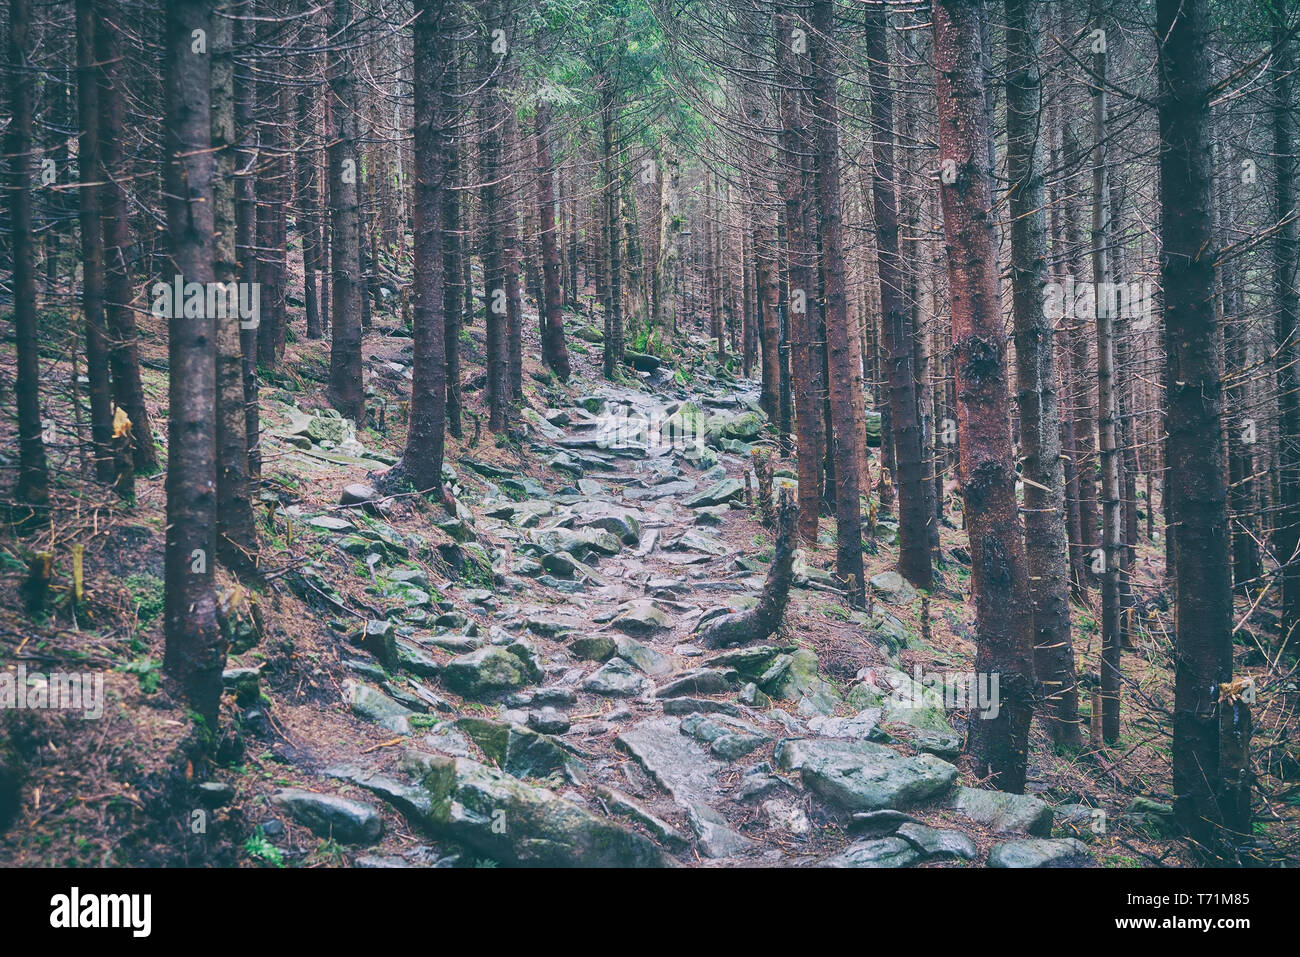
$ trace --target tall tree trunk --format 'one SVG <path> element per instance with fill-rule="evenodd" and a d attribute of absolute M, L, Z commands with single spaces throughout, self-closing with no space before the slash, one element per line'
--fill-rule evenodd
<path fill-rule="evenodd" d="M 965 521 L 970 541 L 977 632 L 976 673 L 998 677 L 1001 705 L 998 717 L 971 722 L 970 743 L 977 775 L 991 774 L 998 788 L 1017 793 L 1024 788 L 1029 730 L 1035 695 L 1032 656 L 1032 619 L 1024 545 L 1017 510 L 1014 467 L 1009 434 L 1009 403 L 998 289 L 998 262 L 993 232 L 987 120 L 979 27 L 981 0 L 938 0 L 932 10 L 941 161 L 954 163 L 956 176 L 941 186 L 945 238 L 948 249 L 954 361 L 961 445 L 960 466 Z"/>
<path fill-rule="evenodd" d="M 253 141 L 255 136 L 254 101 L 255 84 L 246 76 L 247 70 L 236 70 L 234 76 L 234 111 L 235 133 L 238 139 L 237 162 L 240 172 L 235 182 L 235 240 L 240 279 L 252 289 L 258 282 L 259 263 L 256 248 L 256 199 L 253 172 L 257 154 Z M 245 403 L 244 417 L 249 476 L 252 480 L 260 477 L 261 463 L 260 438 L 260 409 L 258 404 L 257 329 L 241 325 L 240 332 Z M 234 42 L 236 49 L 246 48 L 252 39 L 253 31 L 251 17 L 257 8 L 251 0 L 247 16 L 236 17 L 234 25 Z"/>
<path fill-rule="evenodd" d="M 105 305 L 113 399 L 132 422 L 133 464 L 136 473 L 151 474 L 159 468 L 152 427 L 146 407 L 140 370 L 136 319 L 131 304 L 134 294 L 128 257 L 131 251 L 130 220 L 122 179 L 128 170 L 123 155 L 124 117 L 125 111 L 122 84 L 120 30 L 121 7 L 113 0 L 96 0 L 95 57 L 99 65 L 100 156 L 104 174 L 102 201 L 104 239 Z"/>
<path fill-rule="evenodd" d="M 620 186 L 616 158 L 616 108 L 612 77 L 606 75 L 600 78 L 600 118 L 602 139 L 603 199 L 603 219 L 608 267 L 605 294 L 605 324 L 603 348 L 603 374 L 606 379 L 612 379 L 623 358 L 623 336 L 621 254 L 619 219 L 620 201 Z"/>
<path fill-rule="evenodd" d="M 1094 439 L 1096 418 L 1092 411 L 1090 344 L 1085 331 L 1084 317 L 1078 317 L 1071 308 L 1067 338 L 1071 351 L 1071 412 L 1074 422 L 1075 447 L 1071 451 L 1078 478 L 1078 509 L 1080 517 L 1080 537 L 1076 545 L 1078 560 L 1090 582 L 1094 548 L 1099 544 L 1095 443 Z M 1077 197 L 1083 192 L 1073 184 L 1082 158 L 1074 123 L 1070 117 L 1063 116 L 1062 151 L 1068 177 L 1063 189 L 1065 193 L 1066 275 L 1067 280 L 1079 275 L 1078 258 L 1082 245 L 1081 204 Z M 1066 300 L 1070 300 L 1073 286 L 1067 284 Z"/>
<path fill-rule="evenodd" d="M 802 101 L 805 95 L 804 55 L 794 51 L 792 39 L 796 21 L 792 15 L 779 14 L 776 41 L 781 52 L 784 80 L 781 97 L 782 129 L 781 177 L 785 211 L 785 237 L 788 260 L 787 316 L 791 354 L 791 376 L 798 449 L 798 475 L 799 533 L 806 543 L 816 541 L 823 486 L 823 421 L 819 386 L 821 378 L 820 362 L 814 362 L 813 330 L 816 324 L 811 311 L 816 299 L 814 264 L 815 253 L 806 228 L 806 166 L 804 158 L 809 145 L 808 123 Z"/>
<path fill-rule="evenodd" d="M 852 390 L 854 382 L 853 367 L 857 354 L 851 340 L 847 305 L 841 186 L 839 167 L 837 65 L 834 34 L 834 0 L 814 0 L 811 10 L 811 25 L 814 31 L 813 88 L 816 105 L 815 117 L 816 181 L 825 283 L 825 321 L 833 429 L 828 433 L 835 463 L 836 485 L 837 575 L 855 603 L 865 602 L 859 481 L 859 443 L 866 441 L 856 428 Z M 906 371 L 911 384 L 910 360 Z M 923 551 L 928 568 L 928 549 Z M 919 448 L 917 461 L 919 481 Z"/>
<path fill-rule="evenodd" d="M 1098 431 L 1102 480 L 1102 646 L 1101 669 L 1102 732 L 1105 743 L 1115 744 L 1120 734 L 1121 644 L 1120 576 L 1122 569 L 1122 509 L 1116 420 L 1117 416 L 1113 300 L 1105 291 L 1111 288 L 1113 278 L 1110 262 L 1110 201 L 1106 149 L 1106 83 L 1107 55 L 1103 46 L 1094 46 L 1091 67 L 1099 81 L 1091 86 L 1093 123 L 1091 257 L 1098 359 Z"/>
<path fill-rule="evenodd" d="M 520 135 L 515 111 L 512 105 L 505 111 L 505 195 L 501 234 L 507 307 L 506 322 L 507 366 L 507 395 L 509 402 L 518 402 L 522 397 L 522 302 L 520 284 L 520 252 L 518 223 L 523 179 L 519 175 Z"/>
<path fill-rule="evenodd" d="M 81 253 L 83 277 L 82 292 L 93 462 L 96 479 L 105 485 L 113 482 L 115 475 L 112 447 L 113 413 L 104 312 L 104 250 L 101 196 L 102 169 L 99 148 L 99 87 L 94 51 L 94 14 L 91 0 L 76 0 L 77 87 L 79 134 L 78 162 L 80 187 L 78 191 Z"/>
<path fill-rule="evenodd" d="M 242 314 L 228 309 L 226 315 L 216 319 L 216 350 L 217 556 L 227 568 L 243 576 L 257 571 L 258 542 L 250 498 L 241 328 Z M 234 64 L 234 17 L 239 11 L 228 3 L 214 14 L 211 41 L 211 136 L 216 165 L 213 216 L 215 239 L 214 279 L 226 287 L 228 304 L 239 303 L 236 239 Z"/>
<path fill-rule="evenodd" d="M 1026 560 L 1035 573 L 1028 580 L 1034 615 L 1035 671 L 1045 695 L 1053 740 L 1074 748 L 1080 744 L 1076 679 L 1070 632 L 1064 490 L 1057 383 L 1053 338 L 1055 317 L 1048 317 L 1042 306 L 1042 292 L 1047 282 L 1042 143 L 1039 136 L 1043 114 L 1039 59 L 1041 55 L 1041 25 L 1036 0 L 1007 0 L 1007 160 L 1010 185 L 1008 211 L 1011 227 L 1013 306 L 1024 487 Z"/>
<path fill-rule="evenodd" d="M 564 333 L 558 232 L 556 226 L 553 166 L 550 141 L 551 109 L 549 102 L 542 100 L 538 103 L 536 114 L 537 183 L 543 280 L 543 305 L 544 315 L 542 349 L 543 360 L 561 382 L 568 381 L 570 369 Z"/>
<path fill-rule="evenodd" d="M 446 158 L 447 137 L 444 88 L 450 51 L 443 20 L 448 0 L 417 0 L 414 26 L 415 180 L 414 302 L 413 306 L 414 348 L 412 394 L 407 442 L 398 473 L 419 491 L 441 490 L 446 394 L 445 319 L 443 193 L 449 187 Z"/>
<path fill-rule="evenodd" d="M 1282 566 L 1282 624 L 1284 637 L 1291 638 L 1300 624 L 1300 367 L 1300 344 L 1297 340 L 1297 322 L 1300 317 L 1300 295 L 1296 291 L 1297 252 L 1300 247 L 1295 191 L 1294 120 L 1292 114 L 1295 59 L 1285 17 L 1279 15 L 1279 25 L 1274 29 L 1273 84 L 1273 154 L 1276 165 L 1275 221 L 1279 224 L 1273 242 L 1275 303 L 1276 371 L 1278 390 L 1278 479 L 1281 507 L 1274 536 L 1276 557 Z"/>
<path fill-rule="evenodd" d="M 352 0 L 334 0 L 331 34 L 335 39 L 328 71 L 333 103 L 334 130 L 329 152 L 329 169 L 332 224 L 332 328 L 329 395 L 330 402 L 343 416 L 352 419 L 359 429 L 364 423 L 361 302 L 363 284 L 360 243 L 359 184 L 362 171 L 357 148 L 357 120 L 354 87 L 354 53 L 350 48 L 355 32 Z"/>
<path fill-rule="evenodd" d="M 169 402 L 165 566 L 165 671 L 196 713 L 204 719 L 209 733 L 216 732 L 226 648 L 217 621 L 213 582 L 216 521 L 216 370 L 215 323 L 211 316 L 189 317 L 182 314 L 169 320 Z M 175 0 L 166 6 L 165 77 L 165 166 L 168 236 L 175 272 L 187 282 L 213 282 L 214 243 L 210 95 L 211 60 L 207 50 L 194 51 L 194 30 L 209 37 L 212 27 L 212 0 Z"/>
<path fill-rule="evenodd" d="M 899 531 L 899 572 L 916 587 L 928 588 L 933 583 L 922 449 L 922 431 L 918 413 L 911 318 L 903 297 L 903 272 L 899 254 L 899 233 L 894 160 L 894 101 L 890 68 L 889 32 L 884 8 L 870 8 L 865 25 L 866 52 L 871 100 L 873 165 L 872 191 L 878 255 L 877 279 L 888 366 L 892 431 L 897 467 Z"/>
<path fill-rule="evenodd" d="M 444 141 L 447 154 L 446 187 L 442 191 L 444 242 L 444 337 L 446 392 L 445 418 L 448 434 L 457 439 L 461 439 L 460 339 L 465 291 L 462 286 L 471 286 L 464 233 L 466 217 L 462 216 L 461 194 L 457 188 L 461 186 L 465 173 L 463 166 L 465 151 L 461 133 L 456 126 L 462 109 L 458 89 L 461 54 L 458 49 L 449 53 L 442 85 L 442 114 L 449 131 Z M 449 32 L 454 32 L 459 24 L 454 11 L 443 14 Z"/>
<path fill-rule="evenodd" d="M 1169 392 L 1167 493 L 1176 501 L 1175 688 L 1173 735 L 1173 783 L 1176 813 L 1190 833 L 1204 844 L 1218 843 L 1217 825 L 1225 823 L 1218 800 L 1220 770 L 1219 737 L 1220 684 L 1231 680 L 1232 607 L 1225 486 L 1222 474 L 1222 387 L 1219 363 L 1220 332 L 1214 320 L 1214 262 L 1217 252 L 1211 223 L 1212 179 L 1208 130 L 1210 81 L 1205 37 L 1207 13 L 1205 0 L 1157 0 L 1159 99 L 1162 277 L 1166 348 L 1177 372 Z"/>
<path fill-rule="evenodd" d="M 36 302 L 32 202 L 32 146 L 34 71 L 30 52 L 37 47 L 31 38 L 30 0 L 10 0 L 9 34 L 7 62 L 11 119 L 5 140 L 5 154 L 7 158 L 13 271 L 13 315 L 17 364 L 15 390 L 19 444 L 19 468 L 12 519 L 22 530 L 34 530 L 43 523 L 49 506 L 49 481 L 40 415 L 40 376 L 35 307 Z"/>
<path fill-rule="evenodd" d="M 502 233 L 507 213 L 499 181 L 502 169 L 502 146 L 506 107 L 498 90 L 507 52 L 500 54 L 494 52 L 491 30 L 504 28 L 505 18 L 499 3 L 489 2 L 485 7 L 483 17 L 487 31 L 481 46 L 480 67 L 489 73 L 483 82 L 482 100 L 479 110 L 479 141 L 482 225 L 483 234 L 481 252 L 485 300 L 487 395 L 489 410 L 489 429 L 496 434 L 506 428 L 509 387 L 506 351 L 507 316 L 508 310 Z"/>
<path fill-rule="evenodd" d="M 317 212 L 319 208 L 318 187 L 319 173 L 315 148 L 299 149 L 295 154 L 297 178 L 297 220 L 303 253 L 306 336 L 314 341 L 324 337 L 324 330 L 321 320 L 318 295 L 321 250 L 319 244 L 320 234 L 317 221 Z M 315 100 L 315 56 L 310 56 L 305 59 L 304 76 L 306 80 L 296 97 L 298 130 L 314 148 L 315 141 L 312 118 Z M 308 22 L 310 41 L 318 42 L 313 22 Z"/>

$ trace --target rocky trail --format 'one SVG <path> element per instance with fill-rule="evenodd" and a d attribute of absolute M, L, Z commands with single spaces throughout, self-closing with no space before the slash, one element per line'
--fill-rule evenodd
<path fill-rule="evenodd" d="M 363 867 L 444 864 L 871 866 L 939 865 L 1040 866 L 1088 864 L 1097 811 L 1078 803 L 1053 808 L 1040 799 L 966 787 L 957 763 L 962 741 L 938 690 L 915 683 L 898 654 L 916 645 L 917 594 L 889 569 L 889 521 L 881 521 L 869 610 L 851 610 L 812 552 L 799 551 L 784 626 L 767 640 L 714 652 L 695 641 L 701 624 L 758 602 L 771 556 L 770 534 L 757 520 L 746 475 L 754 443 L 768 442 L 752 383 L 705 376 L 687 393 L 660 369 L 626 385 L 591 378 L 537 388 L 537 409 L 524 409 L 526 471 L 468 451 L 443 469 L 459 514 L 435 518 L 440 545 L 398 531 L 391 511 L 402 503 L 356 481 L 345 484 L 339 507 L 278 506 L 277 514 L 349 557 L 366 596 L 358 601 L 326 562 L 310 562 L 284 576 L 289 588 L 330 624 L 343 670 L 326 721 L 302 719 L 304 705 L 278 710 L 265 695 L 243 715 L 243 726 L 298 744 L 277 750 L 304 778 L 270 796 L 266 834 L 280 835 L 284 819 L 349 848 Z M 331 468 L 320 483 L 383 463 L 359 445 L 344 421 L 292 408 L 272 440 L 304 466 Z M 227 684 L 257 683 L 259 671 L 232 660 Z M 775 486 L 794 486 L 793 472 L 777 459 Z M 401 355 L 372 359 L 401 372 Z"/>

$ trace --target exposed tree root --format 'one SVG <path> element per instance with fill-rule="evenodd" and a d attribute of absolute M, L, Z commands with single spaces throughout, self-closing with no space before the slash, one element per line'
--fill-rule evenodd
<path fill-rule="evenodd" d="M 793 576 L 793 562 L 795 550 L 795 527 L 797 511 L 788 490 L 782 489 L 778 509 L 775 552 L 769 570 L 767 580 L 758 604 L 750 610 L 728 614 L 710 622 L 700 634 L 700 642 L 707 648 L 718 648 L 764 640 L 777 630 L 783 617 Z"/>

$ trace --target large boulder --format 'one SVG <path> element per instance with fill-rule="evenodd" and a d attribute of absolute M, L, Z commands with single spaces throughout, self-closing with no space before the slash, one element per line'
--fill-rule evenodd
<path fill-rule="evenodd" d="M 449 689 L 466 697 L 475 697 L 485 694 L 516 689 L 528 684 L 530 680 L 540 680 L 540 675 L 535 675 L 525 657 L 499 646 L 487 646 L 454 658 L 444 666 L 442 675 L 444 683 Z"/>
<path fill-rule="evenodd" d="M 892 868 L 905 867 L 917 860 L 919 855 L 908 842 L 896 837 L 885 837 L 876 839 L 861 840 L 854 843 L 842 853 L 823 862 L 823 866 L 839 868 Z"/>
<path fill-rule="evenodd" d="M 717 505 L 734 500 L 738 500 L 743 496 L 744 486 L 740 481 L 735 479 L 725 478 L 708 488 L 683 500 L 682 505 L 688 508 L 694 508 Z"/>
<path fill-rule="evenodd" d="M 1053 809 L 1041 800 L 1030 795 L 1014 794 L 1000 791 L 959 787 L 952 796 L 948 806 L 963 816 L 998 833 L 1016 833 L 1021 832 L 1045 838 L 1050 835 L 1053 822 Z"/>
<path fill-rule="evenodd" d="M 544 788 L 533 786 L 505 773 L 469 759 L 409 751 L 403 763 L 416 782 L 412 784 L 357 769 L 341 768 L 332 772 L 384 796 L 423 830 L 464 845 L 479 854 L 505 865 L 553 867 L 663 867 L 668 861 L 648 837 L 601 818 Z"/>
<path fill-rule="evenodd" d="M 869 582 L 874 593 L 887 603 L 898 605 L 908 605 L 919 596 L 916 590 L 902 575 L 895 571 L 886 571 L 872 577 Z"/>
<path fill-rule="evenodd" d="M 799 771 L 805 784 L 824 799 L 851 811 L 900 810 L 947 792 L 956 781 L 958 768 L 929 754 L 906 757 L 886 746 L 863 741 L 848 741 L 829 739 L 784 739 L 777 748 L 776 761 L 786 771 Z"/>
<path fill-rule="evenodd" d="M 286 789 L 272 796 L 271 801 L 320 837 L 345 843 L 368 844 L 378 840 L 382 831 L 382 820 L 376 808 L 369 804 L 331 795 L 296 789 Z"/>
<path fill-rule="evenodd" d="M 1086 845 L 1073 837 L 1054 839 L 1035 839 L 1012 841 L 996 845 L 989 851 L 988 866 L 992 868 L 1048 868 L 1087 867 L 1093 865 L 1092 856 Z"/>
<path fill-rule="evenodd" d="M 672 628 L 672 622 L 668 615 L 650 601 L 645 599 L 631 602 L 623 608 L 622 613 L 611 622 L 614 627 L 627 634 L 641 636 L 655 634 Z"/>
<path fill-rule="evenodd" d="M 541 778 L 566 768 L 574 759 L 554 737 L 517 724 L 483 718 L 467 717 L 459 719 L 456 726 L 469 736 L 499 768 L 516 777 Z"/>
<path fill-rule="evenodd" d="M 787 656 L 778 656 L 768 671 L 780 671 L 774 679 L 766 673 L 758 681 L 758 685 L 774 697 L 797 702 L 800 713 L 804 715 L 830 715 L 842 700 L 834 688 L 818 675 L 819 662 L 815 653 L 808 649 L 799 649 Z"/>

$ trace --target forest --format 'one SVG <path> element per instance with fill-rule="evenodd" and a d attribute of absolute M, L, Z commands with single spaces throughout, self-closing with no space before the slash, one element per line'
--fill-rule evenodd
<path fill-rule="evenodd" d="M 1296 137 L 1300 4 L 1290 0 L 0 0 L 0 864 L 12 867 L 393 868 L 397 867 L 1270 868 L 1300 864 L 1300 236 Z"/>

